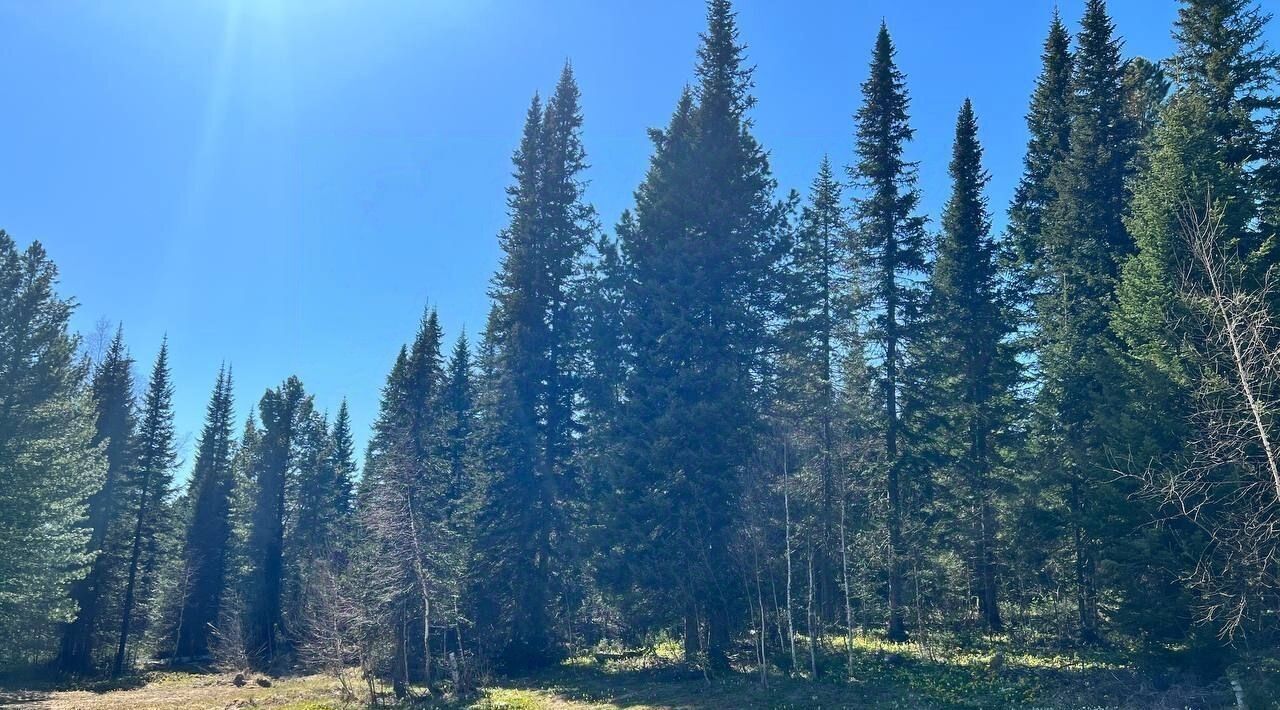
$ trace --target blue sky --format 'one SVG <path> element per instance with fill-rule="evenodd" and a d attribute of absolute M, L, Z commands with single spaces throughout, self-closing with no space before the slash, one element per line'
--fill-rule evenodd
<path fill-rule="evenodd" d="M 497 262 L 511 154 L 532 92 L 549 92 L 565 59 L 573 61 L 582 90 L 591 199 L 611 227 L 643 175 L 650 147 L 645 128 L 663 125 L 692 70 L 704 8 L 695 0 L 631 2 L 591 0 L 253 0 L 233 2 L 139 0 L 34 2 L 1 0 L 0 225 L 22 244 L 39 238 L 62 269 L 62 292 L 79 299 L 75 327 L 87 333 L 99 319 L 121 320 L 144 377 L 164 333 L 170 340 L 178 416 L 188 462 L 219 363 L 234 365 L 239 419 L 267 388 L 296 373 L 330 412 L 347 396 L 361 445 L 376 414 L 379 389 L 400 344 L 411 337 L 424 304 L 438 307 L 449 338 L 483 327 L 489 280 Z M 943 2 L 932 0 L 741 0 L 738 5 L 741 32 L 757 70 L 755 124 L 782 188 L 806 189 L 824 152 L 840 166 L 851 162 L 852 120 L 878 22 L 887 20 L 908 80 L 925 208 L 934 221 L 947 192 L 946 166 L 956 110 L 967 95 L 974 100 L 992 179 L 990 195 L 999 223 L 1018 176 L 1025 137 L 1024 116 L 1054 0 Z M 1170 53 L 1173 0 L 1117 0 L 1111 9 L 1129 54 L 1160 58 Z M 1062 13 L 1074 29 L 1083 2 L 1063 0 Z"/>

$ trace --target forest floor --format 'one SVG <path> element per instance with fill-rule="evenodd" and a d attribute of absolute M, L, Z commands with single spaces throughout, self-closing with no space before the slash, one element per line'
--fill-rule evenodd
<path fill-rule="evenodd" d="M 817 660 L 822 681 L 788 677 L 776 672 L 763 684 L 758 673 L 745 672 L 711 681 L 658 654 L 619 660 L 601 660 L 590 655 L 575 659 L 545 673 L 517 678 L 499 678 L 470 697 L 424 700 L 413 706 L 438 710 L 650 710 L 900 708 L 942 709 L 979 708 L 1234 708 L 1234 697 L 1225 683 L 1202 684 L 1171 669 L 1165 673 L 1141 672 L 1103 656 L 1018 653 L 1000 650 L 935 653 L 917 644 L 892 645 L 866 639 L 856 640 L 851 676 L 844 649 Z M 281 710 L 351 710 L 367 705 L 344 701 L 339 681 L 329 676 L 315 675 L 272 678 L 250 675 L 242 685 L 235 684 L 235 674 L 165 671 L 71 688 L 37 684 L 0 684 L 0 708 L 19 707 L 52 710 L 135 710 L 271 708 Z"/>

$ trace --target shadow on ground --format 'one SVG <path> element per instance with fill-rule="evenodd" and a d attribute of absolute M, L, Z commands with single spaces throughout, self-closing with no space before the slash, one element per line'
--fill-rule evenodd
<path fill-rule="evenodd" d="M 911 708 L 932 709 L 1105 706 L 1119 708 L 1211 708 L 1230 700 L 1220 687 L 1189 682 L 1182 678 L 1154 679 L 1128 668 L 1098 666 L 1030 667 L 1010 663 L 1001 667 L 958 663 L 953 661 L 858 654 L 852 677 L 847 676 L 843 662 L 827 666 L 818 682 L 774 672 L 764 684 L 756 673 L 737 673 L 711 680 L 678 664 L 657 663 L 629 667 L 608 663 L 571 664 L 543 674 L 502 679 L 503 688 L 549 694 L 584 705 L 605 704 L 621 708 L 660 708 L 672 710 L 707 710 L 729 708 L 782 710 L 793 708 L 828 710 L 847 708 Z"/>

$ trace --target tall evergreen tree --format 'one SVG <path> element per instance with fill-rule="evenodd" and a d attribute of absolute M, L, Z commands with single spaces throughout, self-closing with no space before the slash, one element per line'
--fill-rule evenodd
<path fill-rule="evenodd" d="M 574 403 L 578 393 L 574 285 L 582 257 L 596 230 L 594 211 L 583 199 L 585 156 L 582 145 L 578 87 L 568 64 L 544 110 L 536 96 L 531 105 L 519 149 L 514 156 L 515 182 L 508 190 L 509 225 L 499 238 L 505 255 L 493 286 L 494 307 L 491 331 L 495 346 L 492 378 L 491 447 L 497 465 L 479 521 L 482 564 L 489 579 L 506 579 L 507 588 L 493 591 L 484 622 L 506 665 L 511 667 L 538 666 L 554 658 L 558 581 L 572 557 L 564 510 L 577 483 L 573 465 L 577 420 Z"/>
<path fill-rule="evenodd" d="M 447 498 L 454 511 L 471 505 L 475 489 L 472 437 L 475 430 L 475 396 L 472 375 L 471 351 L 465 332 L 458 336 L 448 362 L 444 401 L 447 456 L 450 474 Z"/>
<path fill-rule="evenodd" d="M 1209 364 L 1199 343 L 1205 332 L 1196 325 L 1195 306 L 1180 295 L 1189 260 L 1179 214 L 1189 200 L 1198 205 L 1211 198 L 1221 222 L 1219 237 L 1230 241 L 1223 248 L 1244 258 L 1255 278 L 1275 263 L 1265 223 L 1265 126 L 1268 110 L 1275 107 L 1274 91 L 1278 58 L 1263 45 L 1261 35 L 1266 17 L 1246 2 L 1189 0 L 1181 5 L 1175 31 L 1179 51 L 1167 62 L 1178 89 L 1159 114 L 1159 122 L 1146 145 L 1126 225 L 1135 240 L 1136 252 L 1124 263 L 1111 325 L 1124 344 L 1126 370 L 1136 394 L 1128 403 L 1132 425 L 1122 432 L 1128 452 L 1126 467 L 1135 471 L 1177 468 L 1189 453 L 1189 444 L 1208 435 L 1192 423 L 1195 383 Z M 1165 637 L 1186 634 L 1186 605 L 1171 603 L 1187 590 L 1174 573 L 1179 556 L 1198 531 L 1180 530 L 1178 539 L 1159 538 L 1135 552 L 1126 576 L 1136 583 L 1135 603 L 1123 610 L 1142 631 L 1163 630 Z M 1166 601 L 1162 608 L 1179 610 L 1172 620 L 1153 614 L 1146 591 Z"/>
<path fill-rule="evenodd" d="M 816 553 L 817 607 L 825 617 L 833 613 L 836 583 L 835 568 L 839 553 L 836 527 L 838 504 L 845 487 L 839 477 L 842 430 L 841 401 L 841 367 L 849 352 L 854 326 L 854 305 L 857 294 L 853 277 L 852 235 L 844 213 L 841 190 L 829 160 L 824 156 L 814 180 L 787 261 L 784 290 L 786 323 L 781 334 L 787 394 L 793 421 L 804 449 L 801 459 L 811 460 L 816 478 L 813 515 L 816 519 Z"/>
<path fill-rule="evenodd" d="M 941 237 L 931 275 L 928 306 L 929 334 L 924 369 L 932 386 L 928 396 L 932 417 L 938 422 L 932 443 L 957 486 L 946 495 L 960 512 L 960 538 L 972 547 L 962 553 L 971 563 L 973 585 L 984 624 L 994 632 L 1002 627 L 998 594 L 997 570 L 999 437 L 1007 423 L 1009 394 L 1016 378 L 1016 367 L 1007 338 L 1011 331 L 997 272 L 998 245 L 990 238 L 990 219 L 984 192 L 990 178 L 982 164 L 982 149 L 977 138 L 977 125 L 971 103 L 967 98 L 958 115 L 950 172 L 953 190 L 943 212 Z"/>
<path fill-rule="evenodd" d="M 196 449 L 196 457 L 188 488 L 191 510 L 183 547 L 183 591 L 179 596 L 181 603 L 175 630 L 175 656 L 179 658 L 202 658 L 209 654 L 211 647 L 211 629 L 216 628 L 221 620 L 224 588 L 230 580 L 231 546 L 233 542 L 232 504 L 236 483 L 232 465 L 233 446 L 233 401 L 231 372 L 225 367 L 220 369 L 206 413 L 205 421 Z"/>
<path fill-rule="evenodd" d="M 91 531 L 88 550 L 93 559 L 89 574 L 72 587 L 72 596 L 79 608 L 75 618 L 65 629 L 57 666 L 65 672 L 83 674 L 91 672 L 96 664 L 95 653 L 104 622 L 103 612 L 118 581 L 121 561 L 117 552 L 108 546 L 121 522 L 123 483 L 134 463 L 133 438 L 136 430 L 133 365 L 123 342 L 123 330 L 119 328 L 103 359 L 94 371 L 93 390 L 97 411 L 95 444 L 104 445 L 107 469 L 101 488 L 89 498 L 89 527 Z"/>
<path fill-rule="evenodd" d="M 902 422 L 898 404 L 903 393 L 901 377 L 909 344 L 916 335 L 922 291 L 921 280 L 926 270 L 924 218 L 916 213 L 919 197 L 916 164 L 904 159 L 905 147 L 914 135 L 908 116 L 909 101 L 903 75 L 894 62 L 895 51 L 886 26 L 882 23 L 876 40 L 869 79 L 862 85 L 863 103 L 857 114 L 856 162 L 849 174 L 863 193 L 854 203 L 865 305 L 874 312 L 867 338 L 879 353 L 877 372 L 883 406 L 880 419 L 884 445 L 888 505 L 887 520 L 888 637 L 898 642 L 906 638 L 903 604 L 904 587 L 903 484 Z"/>
<path fill-rule="evenodd" d="M 1030 136 L 1023 161 L 1024 167 L 1009 213 L 1009 231 L 1019 262 L 1024 268 L 1020 274 L 1019 288 L 1034 291 L 1043 288 L 1042 280 L 1048 275 L 1036 273 L 1034 267 L 1043 266 L 1041 248 L 1044 213 L 1057 196 L 1050 178 L 1055 166 L 1064 159 L 1069 149 L 1071 84 L 1073 65 L 1068 31 L 1055 10 L 1041 57 L 1042 68 L 1034 90 L 1026 120 Z"/>
<path fill-rule="evenodd" d="M 76 355 L 78 341 L 67 328 L 75 303 L 56 294 L 57 270 L 38 241 L 19 251 L 12 237 L 0 229 L 0 482 L 0 586 L 0 666 L 37 660 L 55 633 L 54 624 L 73 619 L 78 601 L 88 596 L 81 583 L 93 560 L 92 527 L 86 527 L 90 495 L 101 488 L 105 464 L 94 421 L 102 416 L 86 384 L 87 364 Z M 71 666 L 84 669 L 89 653 L 73 638 Z M 116 349 L 116 361 L 127 359 L 121 346 Z M 68 595 L 69 585 L 81 593 Z"/>
<path fill-rule="evenodd" d="M 1044 215 L 1057 197 L 1051 175 L 1069 152 L 1071 88 L 1073 61 L 1068 30 L 1055 9 L 1041 57 L 1042 65 L 1026 118 L 1030 137 L 1025 150 L 1022 174 L 1009 210 L 1006 262 L 1011 266 L 1010 290 L 1016 310 L 1021 354 L 1028 370 L 1027 388 L 1032 396 L 1042 383 L 1039 374 L 1039 322 L 1034 309 L 1050 286 L 1050 275 L 1044 252 Z M 1033 535 L 1038 544 L 1012 546 L 1008 553 L 1008 576 L 1017 578 L 1016 588 L 1026 590 L 1051 585 L 1055 561 L 1045 550 L 1057 545 L 1060 525 L 1051 511 L 1058 510 L 1058 486 L 1036 471 L 1055 470 L 1052 441 L 1043 436 L 1050 428 L 1040 426 L 1016 452 L 1024 473 L 1016 478 L 1018 497 L 1013 524 L 1027 535 Z M 1021 602 L 1028 600 L 1025 592 Z"/>
<path fill-rule="evenodd" d="M 633 533 L 623 548 L 644 572 L 633 581 L 655 596 L 669 595 L 685 612 L 685 654 L 692 659 L 705 637 L 708 663 L 713 670 L 725 669 L 730 638 L 743 621 L 735 555 L 735 534 L 742 477 L 751 460 L 761 417 L 754 383 L 764 364 L 782 222 L 782 207 L 772 199 L 775 185 L 765 153 L 750 132 L 751 70 L 746 64 L 734 14 L 728 0 L 710 0 L 707 13 L 708 26 L 699 49 L 695 93 L 685 92 L 666 131 L 654 131 L 655 149 L 645 181 L 637 191 L 634 227 L 622 236 L 628 269 L 626 336 L 634 356 L 620 431 L 622 471 L 620 513 Z"/>
<path fill-rule="evenodd" d="M 286 533 L 289 557 L 299 586 L 304 585 L 312 564 L 330 559 L 343 539 L 346 512 L 350 506 L 350 483 L 335 457 L 335 447 L 326 415 L 313 410 L 300 429 L 297 448 L 296 478 L 291 484 L 290 505 L 292 513 L 289 527 Z"/>
<path fill-rule="evenodd" d="M 151 374 L 143 405 L 143 410 L 136 441 L 136 460 L 123 482 L 124 498 L 128 504 L 125 518 L 132 528 L 127 546 L 127 558 L 119 634 L 112 670 L 112 676 L 119 676 L 124 669 L 129 639 L 137 620 L 145 620 L 154 584 L 140 578 L 148 570 L 154 570 L 156 550 L 172 521 L 168 505 L 171 492 L 174 470 L 178 462 L 173 417 L 172 394 L 166 339 L 162 344 Z"/>
<path fill-rule="evenodd" d="M 383 403 L 365 466 L 369 482 L 363 523 L 380 556 L 381 574 L 392 584 L 387 597 L 393 622 L 396 648 L 393 663 L 393 682 L 398 695 L 407 694 L 407 683 L 415 678 L 433 683 L 432 628 L 442 631 L 456 622 L 454 602 L 460 592 L 465 556 L 460 535 L 450 514 L 455 506 L 450 494 L 453 481 L 447 433 L 450 425 L 447 384 L 441 349 L 442 336 L 436 312 L 430 311 L 424 317 L 412 347 L 401 352 L 384 389 Z"/>
<path fill-rule="evenodd" d="M 1102 0 L 1089 0 L 1082 21 L 1072 80 L 1070 144 L 1068 153 L 1053 169 L 1049 178 L 1055 195 L 1044 216 L 1038 271 L 1045 274 L 1046 287 L 1036 301 L 1040 361 L 1044 379 L 1041 401 L 1054 462 L 1066 488 L 1066 520 L 1074 553 L 1075 583 L 1081 638 L 1096 641 L 1100 632 L 1098 569 L 1104 543 L 1121 531 L 1104 529 L 1109 515 L 1118 501 L 1116 489 L 1107 483 L 1108 447 L 1120 390 L 1113 335 L 1108 326 L 1120 264 L 1132 251 L 1132 241 L 1123 223 L 1127 200 L 1126 179 L 1135 148 L 1131 126 L 1126 118 L 1120 43 Z"/>
<path fill-rule="evenodd" d="M 1175 27 L 1178 50 L 1168 63 L 1179 90 L 1163 112 L 1149 149 L 1147 169 L 1138 177 L 1130 226 L 1138 251 L 1126 264 L 1115 325 L 1134 355 L 1178 382 L 1186 383 L 1188 365 L 1178 343 L 1182 337 L 1172 325 L 1180 320 L 1172 290 L 1184 255 L 1179 252 L 1177 211 L 1186 199 L 1202 200 L 1209 193 L 1222 209 L 1223 233 L 1237 242 L 1231 246 L 1263 270 L 1273 262 L 1264 250 L 1265 226 L 1259 220 L 1266 199 L 1257 169 L 1263 163 L 1267 109 L 1274 109 L 1280 101 L 1274 94 L 1280 57 L 1266 48 L 1261 36 L 1268 18 L 1245 0 L 1185 0 Z"/>
<path fill-rule="evenodd" d="M 251 574 L 246 617 L 246 653 L 258 667 L 267 668 L 289 649 L 290 638 L 284 615 L 285 567 L 285 537 L 288 495 L 297 462 L 296 448 L 314 409 L 312 400 L 296 377 L 291 376 L 277 388 L 267 390 L 258 404 L 262 427 L 261 438 L 253 461 L 256 490 L 248 543 L 248 552 Z"/>
<path fill-rule="evenodd" d="M 1215 147 L 1220 169 L 1234 185 L 1232 191 L 1217 196 L 1225 205 L 1237 200 L 1248 204 L 1240 209 L 1257 210 L 1256 220 L 1237 233 L 1244 255 L 1263 271 L 1277 258 L 1265 240 L 1277 232 L 1280 217 L 1280 154 L 1279 129 L 1280 94 L 1275 91 L 1280 74 L 1280 56 L 1267 45 L 1264 34 L 1271 16 L 1250 0 L 1182 0 L 1173 35 L 1179 47 L 1168 63 L 1171 76 L 1181 91 L 1196 95 L 1203 101 L 1204 129 L 1217 138 Z M 1262 247 L 1266 253 L 1253 253 Z"/>
<path fill-rule="evenodd" d="M 330 488 L 332 496 L 332 510 L 337 514 L 339 530 L 336 531 L 340 541 L 342 534 L 349 532 L 349 516 L 353 510 L 355 483 L 357 472 L 355 446 L 347 400 L 344 398 L 340 404 L 329 437 L 330 446 L 326 454 L 326 464 L 330 477 Z"/>

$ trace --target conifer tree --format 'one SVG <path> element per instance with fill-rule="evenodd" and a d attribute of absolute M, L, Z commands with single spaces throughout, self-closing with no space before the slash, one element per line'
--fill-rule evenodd
<path fill-rule="evenodd" d="M 355 483 L 357 472 L 355 446 L 347 400 L 344 398 L 340 404 L 329 437 L 330 445 L 326 454 L 326 464 L 330 478 L 330 487 L 332 498 L 331 508 L 337 517 L 335 534 L 337 538 L 334 542 L 341 542 L 343 535 L 349 533 L 349 517 L 353 510 Z"/>
<path fill-rule="evenodd" d="M 1219 140 L 1215 146 L 1221 170 L 1233 184 L 1233 191 L 1216 196 L 1225 205 L 1239 200 L 1246 211 L 1258 210 L 1256 222 L 1248 224 L 1239 232 L 1224 231 L 1241 241 L 1242 254 L 1260 270 L 1265 270 L 1277 258 L 1273 252 L 1253 253 L 1260 248 L 1275 249 L 1266 242 L 1280 224 L 1280 150 L 1278 114 L 1280 101 L 1276 88 L 1280 73 L 1280 56 L 1267 45 L 1265 34 L 1270 15 L 1250 0 L 1182 0 L 1173 34 L 1179 47 L 1168 62 L 1170 75 L 1180 91 L 1196 95 L 1203 101 L 1204 129 Z"/>
<path fill-rule="evenodd" d="M 472 497 L 475 491 L 472 437 L 475 430 L 475 398 L 470 347 L 465 332 L 459 334 L 448 361 L 444 400 L 447 456 L 450 473 L 447 500 L 455 512 L 473 505 Z"/>
<path fill-rule="evenodd" d="M 1120 43 L 1102 0 L 1088 0 L 1082 22 L 1072 79 L 1070 145 L 1067 155 L 1055 165 L 1049 177 L 1055 196 L 1045 212 L 1037 271 L 1044 274 L 1046 286 L 1037 299 L 1038 360 L 1043 371 L 1041 405 L 1052 443 L 1048 444 L 1065 488 L 1066 519 L 1074 555 L 1075 583 L 1081 637 L 1088 642 L 1100 638 L 1098 568 L 1103 545 L 1124 532 L 1106 528 L 1109 510 L 1119 502 L 1117 489 L 1107 483 L 1108 449 L 1115 422 L 1111 416 L 1121 403 L 1115 399 L 1122 390 L 1113 334 L 1108 325 L 1120 263 L 1132 252 L 1132 241 L 1122 221 L 1127 202 L 1126 178 L 1135 147 L 1131 126 L 1126 118 Z"/>
<path fill-rule="evenodd" d="M 856 162 L 849 174 L 862 193 L 854 202 L 863 295 L 873 315 L 867 337 L 880 354 L 876 375 L 881 392 L 882 410 L 880 417 L 886 467 L 887 519 L 888 638 L 897 641 L 906 639 L 904 609 L 904 525 L 902 426 L 899 404 L 902 394 L 902 373 L 909 344 L 916 335 L 922 290 L 920 281 L 926 272 L 924 218 L 916 214 L 918 199 L 916 164 L 904 159 L 905 147 L 915 134 L 908 122 L 909 101 L 903 75 L 894 62 L 895 51 L 886 26 L 882 23 L 876 40 L 869 78 L 862 85 L 863 103 L 857 114 Z"/>
<path fill-rule="evenodd" d="M 90 495 L 101 488 L 105 465 L 94 418 L 101 416 L 87 384 L 87 364 L 77 356 L 78 339 L 67 328 L 75 303 L 56 294 L 57 270 L 38 241 L 20 251 L 11 236 L 0 229 L 0 482 L 0 594 L 0 666 L 39 660 L 57 631 L 54 625 L 72 619 L 85 590 L 75 597 L 68 595 L 68 586 L 84 578 L 93 559 L 92 528 L 86 527 Z M 85 649 L 73 643 L 72 667 L 83 667 Z M 116 351 L 116 361 L 127 359 L 121 346 Z"/>
<path fill-rule="evenodd" d="M 971 562 L 973 584 L 984 624 L 993 632 L 1002 629 L 998 595 L 998 469 L 1001 457 L 997 440 L 1007 424 L 1009 394 L 1016 380 L 1015 364 L 1007 338 L 1011 330 L 997 272 L 998 245 L 990 238 L 990 219 L 984 192 L 990 178 L 983 166 L 976 121 L 970 100 L 966 99 L 958 115 L 950 171 L 952 191 L 943 213 L 941 234 L 929 284 L 928 319 L 929 336 L 923 365 L 930 388 L 928 406 L 936 425 L 930 441 L 955 487 L 945 495 L 959 512 L 960 525 L 957 537 L 972 546 L 961 554 Z"/>
<path fill-rule="evenodd" d="M 509 225 L 499 237 L 505 255 L 493 286 L 494 307 L 489 332 L 494 347 L 491 378 L 486 386 L 492 389 L 488 446 L 495 468 L 479 519 L 481 565 L 487 578 L 508 580 L 506 589 L 492 591 L 482 622 L 505 665 L 511 668 L 541 666 L 555 657 L 557 582 L 572 563 L 564 510 L 578 481 L 573 467 L 577 418 L 574 403 L 578 393 L 575 283 L 583 256 L 596 230 L 593 209 L 583 200 L 585 156 L 581 142 L 582 119 L 577 86 L 568 64 L 544 110 L 536 95 L 528 112 L 522 140 L 514 157 L 515 183 L 508 190 Z"/>
<path fill-rule="evenodd" d="M 188 488 L 191 510 L 183 547 L 183 575 L 187 582 L 179 597 L 181 604 L 175 631 L 175 656 L 179 658 L 203 658 L 211 651 L 210 630 L 217 627 L 221 619 L 224 588 L 230 580 L 233 534 L 232 507 L 236 484 L 232 463 L 234 445 L 232 378 L 230 370 L 224 367 L 220 369 L 206 413 L 205 422 L 196 447 L 196 456 Z"/>
<path fill-rule="evenodd" d="M 89 499 L 89 527 L 91 531 L 88 550 L 93 559 L 88 575 L 73 586 L 71 595 L 79 608 L 75 618 L 64 630 L 58 665 L 65 673 L 86 674 L 94 670 L 99 637 L 108 623 L 103 614 L 118 584 L 121 561 L 117 550 L 111 549 L 110 543 L 118 532 L 123 510 L 123 483 L 134 463 L 133 439 L 136 428 L 132 361 L 124 345 L 122 328 L 118 328 L 115 337 L 94 373 L 93 392 L 97 410 L 95 445 L 103 444 L 107 467 L 102 486 Z"/>
<path fill-rule="evenodd" d="M 761 421 L 754 379 L 763 368 L 781 239 L 782 207 L 772 199 L 775 186 L 765 153 L 750 132 L 751 70 L 746 64 L 734 14 L 728 0 L 710 0 L 707 12 L 708 26 L 699 49 L 695 92 L 685 91 L 666 131 L 654 131 L 655 149 L 645 181 L 637 191 L 634 224 L 622 242 L 628 268 L 626 337 L 634 357 L 620 432 L 620 513 L 631 533 L 622 548 L 640 570 L 634 583 L 685 612 L 685 655 L 692 661 L 703 640 L 710 669 L 725 670 L 729 641 L 743 620 L 734 548 L 742 477 L 750 461 Z"/>
<path fill-rule="evenodd" d="M 1135 395 L 1127 402 L 1130 424 L 1120 433 L 1128 452 L 1123 466 L 1132 473 L 1178 468 L 1191 452 L 1192 444 L 1209 436 L 1193 423 L 1194 393 L 1200 373 L 1211 366 L 1199 344 L 1205 331 L 1196 325 L 1195 306 L 1183 297 L 1190 259 L 1180 215 L 1188 202 L 1199 205 L 1211 197 L 1221 226 L 1214 234 L 1227 252 L 1239 254 L 1255 278 L 1275 263 L 1265 221 L 1265 134 L 1268 108 L 1274 108 L 1277 56 L 1266 49 L 1260 36 L 1267 18 L 1246 2 L 1189 0 L 1181 5 L 1175 31 L 1179 51 L 1167 62 L 1178 91 L 1159 111 L 1159 120 L 1146 147 L 1126 222 L 1137 250 L 1123 265 L 1111 327 L 1120 337 L 1127 357 L 1122 361 Z M 1134 601 L 1119 611 L 1146 632 L 1161 631 L 1168 637 L 1186 634 L 1186 600 L 1174 604 L 1187 591 L 1175 572 L 1189 541 L 1201 534 L 1196 529 L 1180 529 L 1176 517 L 1166 535 L 1152 538 L 1124 560 Z M 1142 499 L 1129 506 L 1145 517 L 1157 514 L 1141 508 Z M 1154 615 L 1153 608 L 1177 610 L 1176 614 Z"/>
<path fill-rule="evenodd" d="M 395 644 L 392 679 L 397 695 L 407 694 L 407 683 L 416 678 L 433 683 L 432 630 L 442 631 L 455 623 L 453 603 L 460 591 L 465 557 L 455 520 L 450 516 L 454 503 L 450 496 L 454 473 L 450 464 L 448 393 L 441 349 L 442 334 L 435 311 L 426 312 L 412 347 L 401 352 L 384 389 L 382 406 L 366 461 L 367 483 L 363 524 L 379 556 L 380 576 L 386 577 Z"/>
<path fill-rule="evenodd" d="M 841 366 L 847 356 L 854 327 L 855 284 L 851 270 L 853 265 L 852 236 L 844 212 L 841 190 L 829 160 L 824 156 L 814 181 L 787 259 L 785 297 L 786 322 L 781 334 L 787 394 L 798 434 L 805 448 L 800 460 L 811 460 L 816 479 L 812 516 L 816 527 L 815 575 L 817 582 L 817 605 L 824 618 L 834 611 L 835 563 L 839 553 L 835 526 L 838 506 L 845 485 L 839 479 L 842 430 L 841 397 Z"/>
<path fill-rule="evenodd" d="M 1044 288 L 1042 281 L 1048 275 L 1036 272 L 1035 266 L 1043 266 L 1041 248 L 1044 213 L 1056 196 L 1050 176 L 1054 168 L 1066 155 L 1069 149 L 1071 80 L 1073 68 L 1069 33 L 1055 10 L 1041 58 L 1042 68 L 1034 90 L 1026 120 L 1030 136 L 1023 161 L 1024 169 L 1009 212 L 1009 230 L 1019 269 L 1019 281 L 1016 285 L 1028 297 Z"/>
<path fill-rule="evenodd" d="M 297 446 L 296 477 L 291 484 L 290 498 L 291 518 L 287 533 L 287 553 L 296 578 L 295 594 L 300 592 L 312 565 L 329 559 L 342 539 L 344 518 L 349 506 L 350 484 L 335 464 L 334 447 L 327 419 L 323 413 L 313 410 L 300 427 Z"/>
<path fill-rule="evenodd" d="M 246 632 L 246 654 L 257 667 L 267 668 L 287 651 L 290 640 L 285 621 L 284 597 L 285 587 L 285 532 L 287 523 L 288 495 L 296 469 L 297 459 L 296 447 L 314 410 L 312 400 L 296 377 L 291 376 L 277 388 L 266 390 L 258 405 L 263 431 L 252 461 L 256 488 L 247 550 L 251 573 L 245 620 Z"/>
<path fill-rule="evenodd" d="M 1184 256 L 1180 251 L 1177 212 L 1186 199 L 1200 200 L 1210 193 L 1222 211 L 1223 233 L 1237 242 L 1230 246 L 1264 270 L 1271 262 L 1266 254 L 1258 253 L 1266 236 L 1259 218 L 1266 199 L 1260 192 L 1259 157 L 1264 155 L 1265 109 L 1275 107 L 1277 100 L 1273 93 L 1280 56 L 1267 50 L 1261 39 L 1267 17 L 1245 0 L 1186 0 L 1180 9 L 1175 31 L 1179 51 L 1167 62 L 1179 89 L 1162 113 L 1149 150 L 1146 169 L 1138 177 L 1129 225 L 1138 251 L 1125 265 L 1115 324 L 1133 355 L 1173 381 L 1165 387 L 1187 382 L 1191 365 L 1179 345 L 1182 336 L 1174 326 L 1180 319 L 1173 288 Z M 1183 406 L 1169 412 L 1170 426 L 1181 426 Z"/>
<path fill-rule="evenodd" d="M 148 570 L 154 569 L 156 550 L 172 522 L 168 505 L 172 487 L 173 476 L 178 460 L 173 419 L 172 386 L 169 376 L 167 338 L 161 345 L 144 398 L 142 415 L 135 444 L 136 460 L 123 482 L 124 498 L 128 505 L 124 516 L 131 528 L 127 549 L 127 558 L 119 634 L 111 675 L 119 676 L 124 669 L 130 636 L 136 620 L 145 620 L 153 584 L 140 578 Z"/>

